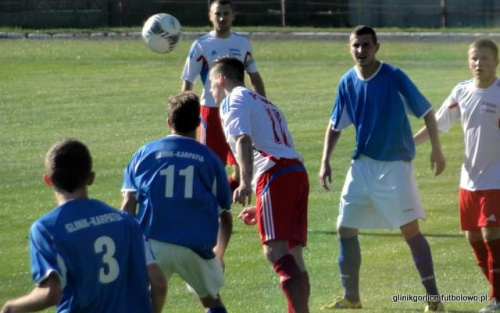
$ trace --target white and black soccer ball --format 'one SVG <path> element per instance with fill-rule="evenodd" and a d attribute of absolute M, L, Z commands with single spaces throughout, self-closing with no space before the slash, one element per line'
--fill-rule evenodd
<path fill-rule="evenodd" d="M 181 34 L 181 26 L 177 18 L 169 14 L 164 13 L 160 13 L 151 16 L 144 24 L 142 30 L 142 36 L 147 46 L 153 51 L 159 53 L 168 53 L 174 50 L 180 40 Z"/>

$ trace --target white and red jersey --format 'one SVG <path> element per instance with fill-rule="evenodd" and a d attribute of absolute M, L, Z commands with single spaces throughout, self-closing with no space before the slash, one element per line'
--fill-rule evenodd
<path fill-rule="evenodd" d="M 476 87 L 474 78 L 457 84 L 436 115 L 439 131 L 448 131 L 454 121 L 461 118 L 465 144 L 465 154 L 461 172 L 460 187 L 471 191 L 480 190 L 500 189 L 500 80 L 496 80 L 490 87 L 483 89 Z"/>
<path fill-rule="evenodd" d="M 244 87 L 236 87 L 232 91 L 222 102 L 220 108 L 220 114 L 225 136 L 233 153 L 237 158 L 235 137 L 245 134 L 250 136 L 253 142 L 254 154 L 254 175 L 252 183 L 255 188 L 255 183 L 259 176 L 274 165 L 276 160 L 282 158 L 303 160 L 302 156 L 295 150 L 293 139 L 288 129 L 287 122 L 285 117 L 281 110 L 264 97 Z"/>
<path fill-rule="evenodd" d="M 214 61 L 219 58 L 226 56 L 231 56 L 243 62 L 247 73 L 255 73 L 259 71 L 253 58 L 253 50 L 249 40 L 243 35 L 232 32 L 228 38 L 221 38 L 214 36 L 211 32 L 195 40 L 191 47 L 189 54 L 186 60 L 185 66 L 182 75 L 180 79 L 194 83 L 197 76 L 200 75 L 200 79 L 203 84 L 203 91 L 200 100 L 201 105 L 212 107 L 216 107 L 215 101 L 210 92 L 211 84 L 209 75 L 209 71 Z"/>

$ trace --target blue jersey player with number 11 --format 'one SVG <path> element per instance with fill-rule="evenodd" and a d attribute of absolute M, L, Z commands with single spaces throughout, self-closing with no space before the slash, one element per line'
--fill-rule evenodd
<path fill-rule="evenodd" d="M 148 242 L 144 240 L 140 226 L 132 217 L 88 196 L 87 186 L 93 183 L 96 174 L 92 170 L 92 158 L 86 146 L 75 139 L 65 139 L 53 145 L 46 157 L 46 172 L 44 176 L 45 183 L 54 189 L 58 207 L 39 219 L 32 225 L 30 233 L 31 266 L 33 279 L 37 286 L 29 294 L 7 302 L 1 312 L 35 312 L 57 304 L 57 312 L 127 313 L 148 312 L 160 313 L 166 296 L 166 280 L 152 255 Z M 148 276 L 151 283 L 151 297 L 149 289 Z"/>
<path fill-rule="evenodd" d="M 224 167 L 217 155 L 207 147 L 196 141 L 196 130 L 200 123 L 200 105 L 198 97 L 193 92 L 185 92 L 169 99 L 167 123 L 171 129 L 170 135 L 148 143 L 141 147 L 133 156 L 125 171 L 122 189 L 124 199 L 122 205 L 122 209 L 136 216 L 143 228 L 145 234 L 151 241 L 151 245 L 161 267 L 168 279 L 176 272 L 198 296 L 207 313 L 226 313 L 219 295 L 219 289 L 224 285 L 223 266 L 223 256 L 229 241 L 232 229 L 232 219 L 230 211 L 231 195 Z M 136 215 L 137 205 L 139 209 Z"/>

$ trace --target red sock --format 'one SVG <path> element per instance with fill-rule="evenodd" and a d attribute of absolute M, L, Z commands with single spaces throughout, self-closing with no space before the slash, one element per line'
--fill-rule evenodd
<path fill-rule="evenodd" d="M 277 262 L 274 263 L 274 268 L 277 274 L 279 275 L 281 288 L 287 301 L 287 311 L 290 313 L 309 313 L 307 293 L 304 283 L 303 285 L 302 273 L 296 262 L 294 257 L 290 254 L 282 256 Z"/>
<path fill-rule="evenodd" d="M 488 259 L 488 250 L 486 245 L 484 241 L 482 240 L 478 240 L 480 241 L 470 242 L 470 244 L 473 249 L 473 251 L 476 257 L 477 263 L 477 264 L 481 270 L 488 281 L 489 281 Z"/>
<path fill-rule="evenodd" d="M 489 281 L 492 289 L 491 292 L 490 297 L 495 299 L 500 300 L 500 239 L 494 239 L 496 240 L 489 241 L 485 243 L 488 250 L 488 259 L 489 277 Z"/>

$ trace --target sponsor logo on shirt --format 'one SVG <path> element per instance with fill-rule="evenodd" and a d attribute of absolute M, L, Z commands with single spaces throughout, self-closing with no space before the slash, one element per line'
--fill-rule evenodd
<path fill-rule="evenodd" d="M 237 56 L 241 56 L 241 50 L 239 49 L 231 48 L 230 50 L 229 48 L 230 54 L 231 55 L 237 57 Z"/>
<path fill-rule="evenodd" d="M 481 112 L 490 113 L 494 114 L 495 113 L 497 112 L 497 108 L 498 106 L 497 104 L 484 101 L 483 100 L 480 104 L 480 108 Z"/>

